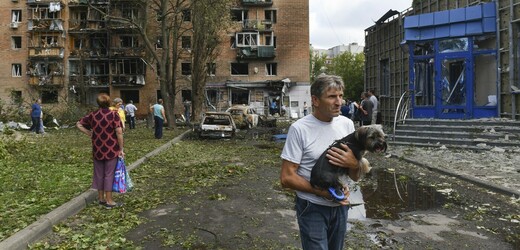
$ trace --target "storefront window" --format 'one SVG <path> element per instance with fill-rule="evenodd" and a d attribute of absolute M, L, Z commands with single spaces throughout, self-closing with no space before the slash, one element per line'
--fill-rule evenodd
<path fill-rule="evenodd" d="M 468 49 L 468 38 L 458 38 L 454 39 L 448 39 L 439 41 L 439 49 L 440 53 L 457 52 L 463 51 L 467 51 Z"/>

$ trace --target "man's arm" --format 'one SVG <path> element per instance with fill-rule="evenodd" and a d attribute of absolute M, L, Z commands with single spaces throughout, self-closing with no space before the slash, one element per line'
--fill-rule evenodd
<path fill-rule="evenodd" d="M 353 181 L 358 181 L 360 177 L 360 169 L 358 165 L 359 163 L 354 154 L 346 144 L 341 143 L 340 145 L 342 149 L 336 147 L 332 147 L 328 151 L 326 156 L 331 164 L 345 168 L 349 168 L 349 176 Z"/>
<path fill-rule="evenodd" d="M 167 119 L 165 113 L 165 109 L 163 109 L 165 108 L 161 109 L 161 112 L 164 119 L 164 123 L 167 123 Z"/>
<path fill-rule="evenodd" d="M 331 199 L 330 194 L 325 190 L 317 189 L 312 187 L 309 181 L 308 181 L 296 173 L 299 165 L 286 160 L 282 160 L 282 166 L 280 178 L 281 183 L 282 187 L 300 191 L 314 194 Z"/>

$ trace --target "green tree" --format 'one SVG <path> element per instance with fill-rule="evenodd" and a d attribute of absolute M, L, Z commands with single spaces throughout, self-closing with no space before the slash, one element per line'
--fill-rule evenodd
<path fill-rule="evenodd" d="M 327 69 L 326 63 L 327 55 L 318 53 L 312 47 L 310 50 L 310 79 L 312 83 L 316 77 L 322 73 L 327 73 Z"/>
<path fill-rule="evenodd" d="M 345 84 L 344 97 L 353 100 L 359 100 L 361 94 L 364 90 L 364 54 L 360 53 L 356 54 L 351 53 L 347 51 L 339 55 L 332 59 L 332 64 L 329 66 L 330 74 L 334 74 L 342 77 Z"/>
<path fill-rule="evenodd" d="M 192 46 L 193 50 L 192 57 L 192 70 L 191 74 L 192 78 L 192 115 L 193 121 L 198 121 L 202 112 L 205 101 L 205 86 L 208 73 L 208 67 L 213 64 L 219 54 L 219 50 L 217 49 L 222 42 L 223 38 L 226 38 L 227 32 L 231 26 L 230 8 L 232 0 L 192 0 L 192 10 L 194 14 L 192 19 L 193 29 L 193 42 Z"/>

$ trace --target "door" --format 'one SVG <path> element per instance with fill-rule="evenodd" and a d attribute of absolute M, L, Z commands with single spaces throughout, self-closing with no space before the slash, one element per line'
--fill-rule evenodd
<path fill-rule="evenodd" d="M 471 96 L 469 94 L 468 73 L 471 69 L 468 69 L 468 59 L 464 57 L 457 57 L 441 56 L 437 66 L 438 78 L 436 82 L 437 87 L 437 91 L 436 95 L 437 99 L 436 106 L 436 115 L 438 118 L 449 119 L 461 119 L 470 118 L 471 114 L 468 106 L 472 101 L 470 100 Z"/>

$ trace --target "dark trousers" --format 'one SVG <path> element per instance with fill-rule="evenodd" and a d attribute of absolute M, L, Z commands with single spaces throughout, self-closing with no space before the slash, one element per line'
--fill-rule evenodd
<path fill-rule="evenodd" d="M 40 125 L 41 127 L 40 121 L 40 117 L 31 117 L 32 121 L 32 126 L 30 127 L 30 131 L 33 132 L 40 133 Z"/>
<path fill-rule="evenodd" d="M 155 134 L 154 134 L 156 139 L 161 139 L 163 135 L 163 126 L 164 120 L 161 118 L 157 116 L 154 116 L 155 126 Z"/>
<path fill-rule="evenodd" d="M 131 129 L 135 129 L 135 116 L 127 116 L 127 120 L 129 124 L 129 128 Z"/>

